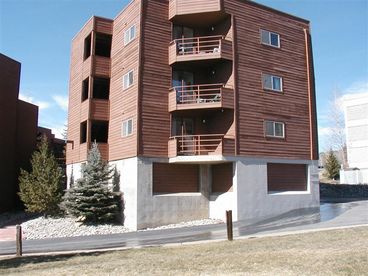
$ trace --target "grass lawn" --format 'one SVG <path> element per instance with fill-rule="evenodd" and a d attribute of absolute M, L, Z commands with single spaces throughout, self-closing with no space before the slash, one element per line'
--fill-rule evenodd
<path fill-rule="evenodd" d="M 49 275 L 154 275 L 214 275 L 235 274 L 244 275 L 368 275 L 368 227 L 354 228 L 277 237 L 271 237 L 194 245 L 189 245 L 173 247 L 158 247 L 139 249 L 133 249 L 102 253 L 28 257 L 5 259 L 0 260 L 0 274 Z"/>

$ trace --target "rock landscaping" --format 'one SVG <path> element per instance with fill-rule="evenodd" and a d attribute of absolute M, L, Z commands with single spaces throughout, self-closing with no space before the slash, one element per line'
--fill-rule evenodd
<path fill-rule="evenodd" d="M 133 231 L 121 225 L 108 224 L 86 225 L 76 222 L 74 218 L 53 218 L 40 216 L 22 223 L 22 228 L 25 239 L 42 239 L 49 238 L 72 237 L 78 236 L 99 235 L 131 232 Z M 155 230 L 176 228 L 223 223 L 223 220 L 209 219 L 204 219 L 168 225 L 154 228 L 139 231 Z"/>

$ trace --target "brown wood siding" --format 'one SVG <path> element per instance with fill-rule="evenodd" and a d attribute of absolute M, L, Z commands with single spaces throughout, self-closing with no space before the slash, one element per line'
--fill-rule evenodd
<path fill-rule="evenodd" d="M 89 88 L 89 98 L 92 94 L 92 77 L 95 75 L 110 77 L 110 62 L 109 58 L 94 56 L 94 47 L 92 47 L 91 56 L 84 60 L 84 39 L 90 34 L 92 34 L 92 43 L 94 46 L 93 39 L 96 32 L 108 34 L 112 34 L 112 20 L 96 17 L 92 17 L 85 25 L 82 29 L 74 38 L 72 42 L 71 57 L 69 91 L 68 133 L 68 139 L 74 143 L 67 143 L 66 163 L 68 164 L 85 161 L 90 142 L 80 145 L 80 123 L 87 120 L 99 118 L 108 118 L 109 110 L 100 106 L 97 107 L 95 102 L 90 98 L 81 103 L 82 83 L 87 77 L 90 77 Z M 104 153 L 102 158 L 107 159 L 108 155 Z M 86 137 L 90 137 L 89 132 Z M 91 126 L 88 123 L 88 128 Z"/>
<path fill-rule="evenodd" d="M 170 3 L 169 8 L 170 6 L 169 15 L 169 19 L 177 15 L 181 15 L 197 13 L 203 13 L 207 12 L 220 11 L 221 9 L 221 0 L 170 0 Z"/>
<path fill-rule="evenodd" d="M 239 154 L 245 156 L 255 156 L 300 159 L 310 159 L 308 91 L 304 28 L 309 29 L 308 24 L 285 15 L 271 11 L 246 1 L 234 0 L 224 0 L 225 12 L 232 14 L 235 18 L 236 28 L 235 47 L 236 51 L 237 89 L 237 96 L 238 108 L 237 112 L 238 122 Z M 264 119 L 285 122 L 286 130 L 286 139 L 266 139 L 264 135 Z M 262 88 L 261 73 L 268 73 L 283 77 L 283 93 L 271 92 L 265 92 Z M 280 34 L 281 42 L 281 49 L 260 44 L 260 29 L 272 31 Z"/>
<path fill-rule="evenodd" d="M 193 192 L 199 192 L 199 165 L 176 164 L 158 163 L 153 163 L 153 193 L 170 193 Z"/>
<path fill-rule="evenodd" d="M 91 58 L 89 58 L 85 61 L 83 61 L 84 47 L 84 39 L 93 31 L 93 19 L 92 17 L 75 37 L 72 42 L 71 55 L 69 90 L 68 124 L 68 140 L 74 143 L 67 143 L 66 159 L 66 163 L 69 164 L 84 161 L 86 158 L 86 153 L 87 147 L 84 145 L 80 145 L 80 124 L 85 118 L 81 117 L 81 115 L 85 116 L 84 112 L 82 113 L 81 93 L 82 89 L 82 81 L 91 74 Z"/>
<path fill-rule="evenodd" d="M 110 77 L 111 67 L 110 69 L 111 63 L 111 59 L 106 57 L 99 56 L 95 56 L 94 59 L 94 68 L 93 72 L 95 76 L 106 77 Z"/>
<path fill-rule="evenodd" d="M 91 119 L 96 120 L 108 121 L 109 119 L 109 101 L 107 100 L 95 99 L 91 99 L 91 111 L 90 115 Z"/>
<path fill-rule="evenodd" d="M 122 13 L 115 18 L 114 23 L 111 58 L 112 59 L 111 70 L 110 95 L 110 110 L 109 133 L 109 154 L 110 160 L 119 160 L 137 155 L 137 107 L 138 81 L 138 59 L 139 47 L 140 25 L 140 1 L 136 0 L 131 2 Z M 133 134 L 123 138 L 121 134 L 123 120 L 133 119 Z M 136 25 L 136 37 L 128 44 L 124 46 L 124 32 L 133 25 Z M 133 69 L 134 82 L 128 89 L 123 90 L 123 76 Z"/>
<path fill-rule="evenodd" d="M 212 174 L 212 187 L 211 192 L 214 193 L 222 193 L 230 191 L 233 191 L 233 163 L 225 163 L 223 164 L 213 165 L 211 166 Z"/>
<path fill-rule="evenodd" d="M 277 191 L 307 191 L 307 166 L 304 164 L 288 164 L 268 163 L 267 166 L 268 192 Z"/>
<path fill-rule="evenodd" d="M 99 17 L 95 17 L 95 31 L 99 33 L 109 34 L 112 35 L 113 33 L 113 20 Z"/>
<path fill-rule="evenodd" d="M 146 156 L 158 156 L 167 157 L 168 153 L 168 139 L 170 135 L 170 116 L 168 110 L 168 99 L 169 89 L 171 85 L 171 68 L 168 64 L 168 46 L 171 40 L 171 23 L 167 20 L 168 8 L 168 1 L 163 1 L 154 0 L 145 2 L 144 11 L 144 24 L 143 28 L 144 42 L 142 46 L 143 63 L 141 99 L 141 147 L 140 154 Z"/>

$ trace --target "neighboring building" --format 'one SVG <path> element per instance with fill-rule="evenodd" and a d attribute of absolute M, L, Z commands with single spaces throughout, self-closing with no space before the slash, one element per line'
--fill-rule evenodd
<path fill-rule="evenodd" d="M 133 229 L 137 229 L 188 220 L 207 218 L 224 218 L 226 209 L 232 209 L 234 220 L 262 218 L 276 215 L 296 209 L 319 206 L 318 153 L 313 63 L 309 21 L 246 0 L 149 0 L 134 0 L 112 20 L 93 16 L 72 41 L 68 126 L 67 169 L 68 177 L 73 172 L 74 179 L 80 178 L 80 165 L 86 161 L 87 153 L 93 141 L 97 142 L 103 158 L 117 167 L 121 175 L 121 187 L 125 202 L 125 225 Z"/>
<path fill-rule="evenodd" d="M 358 184 L 363 183 L 368 184 L 368 93 L 363 93 L 359 94 L 352 94 L 343 96 L 343 101 L 345 120 L 346 139 L 347 149 L 347 156 L 349 169 L 340 171 L 340 182 L 348 184 Z"/>
<path fill-rule="evenodd" d="M 21 64 L 0 53 L 0 115 L 2 128 L 0 134 L 0 212 L 8 211 L 20 206 L 20 203 L 16 194 L 18 190 L 18 179 L 20 168 L 29 169 L 29 160 L 36 144 L 38 113 L 38 107 L 34 105 L 18 99 Z"/>

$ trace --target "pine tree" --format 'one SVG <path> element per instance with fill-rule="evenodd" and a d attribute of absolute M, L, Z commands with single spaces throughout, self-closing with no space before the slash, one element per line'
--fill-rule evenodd
<path fill-rule="evenodd" d="M 119 211 L 119 203 L 114 193 L 109 190 L 108 183 L 111 178 L 112 171 L 107 163 L 103 162 L 96 143 L 94 143 L 88 155 L 87 163 L 81 168 L 82 178 L 77 181 L 72 188 L 67 191 L 63 199 L 61 206 L 66 212 L 76 217 L 81 221 L 86 222 L 108 222 L 116 220 L 117 214 Z"/>
<path fill-rule="evenodd" d="M 325 165 L 325 169 L 327 177 L 334 180 L 339 177 L 340 165 L 340 164 L 336 156 L 332 150 L 331 148 L 326 159 Z"/>
<path fill-rule="evenodd" d="M 19 178 L 19 186 L 20 192 L 18 193 L 25 206 L 27 211 L 32 212 L 39 212 L 48 215 L 56 214 L 59 210 L 58 204 L 60 203 L 62 196 L 62 171 L 57 162 L 54 156 L 49 150 L 46 136 L 43 136 L 36 150 L 33 154 L 31 160 L 31 166 L 32 168 L 30 173 L 22 169 Z"/>

